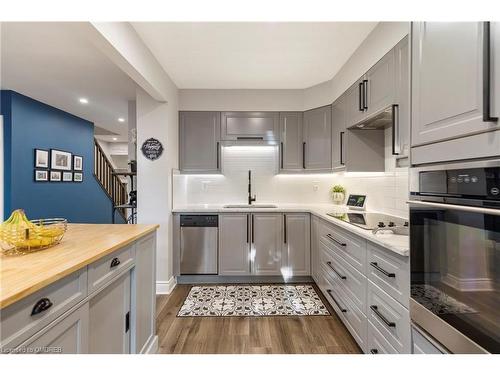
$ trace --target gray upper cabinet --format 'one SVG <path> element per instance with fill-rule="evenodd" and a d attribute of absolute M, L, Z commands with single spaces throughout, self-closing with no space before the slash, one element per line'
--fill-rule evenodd
<path fill-rule="evenodd" d="M 368 117 L 389 107 L 394 103 L 395 97 L 395 57 L 394 50 L 392 49 L 367 72 L 364 79 L 364 98 L 365 117 Z"/>
<path fill-rule="evenodd" d="M 89 322 L 90 326 L 89 345 L 89 352 L 93 354 L 113 354 L 130 353 L 130 327 L 127 321 L 130 322 L 130 290 L 131 284 L 129 271 L 125 275 L 121 276 L 110 285 L 101 291 L 89 301 Z"/>
<path fill-rule="evenodd" d="M 491 85 L 490 89 L 492 90 L 491 95 L 491 112 L 493 117 L 500 118 L 500 22 L 490 22 L 490 33 L 491 41 L 490 39 L 491 53 Z"/>
<path fill-rule="evenodd" d="M 219 275 L 234 276 L 249 275 L 251 271 L 250 268 L 250 228 L 249 221 L 250 214 L 242 213 L 240 214 L 225 214 L 219 215 Z"/>
<path fill-rule="evenodd" d="M 283 215 L 284 228 L 283 233 L 283 249 L 282 253 L 283 261 L 283 265 L 287 274 L 291 276 L 307 276 L 311 274 L 310 233 L 310 215 L 302 213 L 292 213 Z"/>
<path fill-rule="evenodd" d="M 332 111 L 332 167 L 334 170 L 345 169 L 345 151 L 346 129 L 346 123 L 348 107 L 348 95 L 344 94 L 333 103 L 331 111 Z"/>
<path fill-rule="evenodd" d="M 282 214 L 266 213 L 255 213 L 251 215 L 251 240 L 254 251 L 252 265 L 252 273 L 256 275 L 280 275 L 282 263 L 281 256 L 283 223 L 282 225 Z"/>
<path fill-rule="evenodd" d="M 303 112 L 282 112 L 280 115 L 280 171 L 295 171 L 303 169 L 303 147 L 302 143 L 303 141 Z"/>
<path fill-rule="evenodd" d="M 356 124 L 362 120 L 366 115 L 366 110 L 364 104 L 366 100 L 366 93 L 364 90 L 365 78 L 364 76 L 358 80 L 348 89 L 344 95 L 346 95 L 347 109 L 347 115 L 345 120 L 346 124 L 346 128 Z"/>
<path fill-rule="evenodd" d="M 303 167 L 307 170 L 317 171 L 320 170 L 331 170 L 332 166 L 332 152 L 331 106 L 329 105 L 304 112 L 304 125 L 303 134 L 304 132 L 303 145 L 304 154 Z"/>
<path fill-rule="evenodd" d="M 412 28 L 412 147 L 466 136 L 499 128 L 497 122 L 483 120 L 483 86 L 492 80 L 487 76 L 483 83 L 483 58 L 484 48 L 491 49 L 491 56 L 498 56 L 498 43 L 483 46 L 484 23 L 480 22 L 414 22 Z M 494 38 L 498 38 L 497 26 L 493 25 Z M 493 58 L 491 62 L 494 69 L 500 63 Z M 498 96 L 498 87 L 491 85 L 490 91 L 495 90 Z M 496 96 L 492 91 L 492 98 Z"/>
<path fill-rule="evenodd" d="M 395 66 L 395 99 L 394 103 L 398 105 L 396 114 L 397 118 L 395 129 L 392 130 L 396 132 L 394 148 L 399 157 L 409 157 L 410 141 L 410 79 L 409 62 L 410 58 L 409 37 L 407 36 L 397 44 L 394 50 Z"/>
<path fill-rule="evenodd" d="M 279 138 L 279 112 L 221 112 L 221 118 L 222 140 L 228 141 L 235 140 L 275 140 Z"/>
<path fill-rule="evenodd" d="M 179 147 L 180 155 L 180 170 L 190 172 L 216 172 L 220 170 L 220 112 L 180 112 L 179 119 L 179 135 L 180 143 Z"/>

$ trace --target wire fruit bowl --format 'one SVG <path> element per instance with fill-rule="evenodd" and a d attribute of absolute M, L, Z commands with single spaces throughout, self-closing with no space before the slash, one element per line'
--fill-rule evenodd
<path fill-rule="evenodd" d="M 45 249 L 58 244 L 62 239 L 67 229 L 67 220 L 62 218 L 52 218 L 48 219 L 41 219 L 24 222 L 24 225 L 13 226 L 0 225 L 0 246 L 3 251 L 9 253 L 25 253 Z"/>

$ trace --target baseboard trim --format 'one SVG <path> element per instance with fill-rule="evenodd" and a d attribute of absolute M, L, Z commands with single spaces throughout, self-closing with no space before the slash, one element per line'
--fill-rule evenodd
<path fill-rule="evenodd" d="M 177 284 L 202 284 L 225 283 L 299 283 L 304 282 L 309 283 L 314 281 L 310 276 L 295 276 L 290 278 L 284 279 L 283 276 L 230 276 L 208 275 L 181 275 L 177 277 Z"/>
<path fill-rule="evenodd" d="M 143 354 L 156 354 L 158 351 L 158 337 L 159 336 L 155 335 L 146 348 L 142 353 Z"/>
<path fill-rule="evenodd" d="M 442 282 L 452 287 L 461 291 L 490 291 L 494 290 L 493 285 L 492 279 L 488 278 L 460 278 L 454 275 L 447 273 L 443 279 Z"/>
<path fill-rule="evenodd" d="M 156 284 L 156 294 L 170 294 L 174 288 L 176 284 L 175 278 L 171 277 L 168 281 L 157 281 Z"/>

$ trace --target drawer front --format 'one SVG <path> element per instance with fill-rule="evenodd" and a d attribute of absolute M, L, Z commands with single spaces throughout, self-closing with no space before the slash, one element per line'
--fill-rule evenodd
<path fill-rule="evenodd" d="M 0 322 L 1 328 L 0 333 L 1 343 L 0 345 L 2 349 L 13 349 L 61 315 L 82 300 L 87 296 L 87 270 L 84 268 L 46 287 L 21 300 L 16 303 L 1 310 L 0 317 Z"/>
<path fill-rule="evenodd" d="M 329 249 L 328 247 L 323 244 L 320 245 L 321 263 L 325 274 L 342 286 L 349 297 L 364 314 L 366 314 L 366 280 L 365 276 L 361 274 L 348 263 L 342 259 L 342 255 L 336 250 Z"/>
<path fill-rule="evenodd" d="M 366 348 L 367 324 L 366 317 L 349 298 L 343 289 L 339 284 L 328 277 L 325 273 L 322 278 L 324 279 L 322 292 L 326 297 L 329 302 L 355 339 L 364 352 Z"/>
<path fill-rule="evenodd" d="M 372 354 L 397 354 L 398 352 L 387 340 L 374 325 L 370 322 L 368 322 L 367 347 L 367 353 Z"/>
<path fill-rule="evenodd" d="M 124 270 L 129 268 L 135 261 L 135 246 L 132 245 L 116 251 L 88 266 L 88 289 L 90 294 L 97 290 L 120 274 Z"/>
<path fill-rule="evenodd" d="M 413 342 L 412 354 L 444 354 L 444 351 L 442 351 L 436 346 L 432 342 L 416 329 L 412 326 L 412 344 Z"/>
<path fill-rule="evenodd" d="M 338 227 L 322 221 L 319 227 L 319 235 L 321 241 L 328 245 L 328 247 L 338 249 L 343 254 L 343 258 L 359 271 L 363 274 L 365 274 L 366 268 L 366 241 Z"/>
<path fill-rule="evenodd" d="M 411 353 L 411 343 L 410 322 L 409 311 L 390 296 L 374 284 L 370 282 L 368 284 L 368 299 L 367 303 L 368 309 L 368 319 L 382 334 L 399 353 Z"/>
<path fill-rule="evenodd" d="M 368 251 L 368 279 L 378 286 L 387 293 L 407 308 L 409 308 L 409 284 L 410 274 L 408 257 L 402 257 L 389 251 L 369 243 L 367 247 Z"/>

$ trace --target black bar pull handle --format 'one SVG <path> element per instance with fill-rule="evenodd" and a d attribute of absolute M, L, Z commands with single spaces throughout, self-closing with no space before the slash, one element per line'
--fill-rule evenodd
<path fill-rule="evenodd" d="M 397 138 L 399 143 L 399 107 L 397 104 L 393 104 L 392 107 L 392 155 L 399 155 L 400 152 L 398 144 L 398 151 L 396 151 L 396 140 Z M 396 130 L 397 132 L 397 137 L 396 134 Z"/>
<path fill-rule="evenodd" d="M 280 149 L 281 166 L 281 169 L 283 169 L 284 163 L 284 153 L 283 142 L 281 142 Z"/>
<path fill-rule="evenodd" d="M 370 352 L 372 354 L 378 354 L 378 350 L 376 349 L 371 349 Z"/>
<path fill-rule="evenodd" d="M 389 321 L 384 315 L 379 312 L 378 308 L 379 307 L 375 305 L 371 305 L 370 308 L 388 327 L 395 327 L 397 323 Z"/>
<path fill-rule="evenodd" d="M 217 142 L 216 145 L 216 168 L 218 169 L 220 168 L 219 163 L 220 165 L 220 142 Z"/>
<path fill-rule="evenodd" d="M 499 117 L 492 117 L 490 111 L 491 113 L 491 54 L 490 31 L 490 22 L 484 22 L 483 25 L 483 122 L 497 122 Z"/>
<path fill-rule="evenodd" d="M 262 140 L 265 138 L 261 136 L 239 136 L 238 135 L 237 140 Z"/>
<path fill-rule="evenodd" d="M 284 242 L 286 245 L 287 241 L 287 219 L 286 214 L 283 215 L 284 221 L 283 219 L 284 229 Z"/>
<path fill-rule="evenodd" d="M 306 142 L 303 142 L 302 153 L 302 157 L 303 169 L 307 168 L 306 167 L 305 157 L 306 151 Z"/>
<path fill-rule="evenodd" d="M 334 302 L 340 310 L 343 313 L 347 312 L 347 310 L 346 308 L 342 308 L 338 302 L 333 295 L 331 289 L 326 289 L 327 292 L 330 296 Z"/>
<path fill-rule="evenodd" d="M 246 243 L 249 243 L 249 216 L 247 213 L 246 218 Z"/>
<path fill-rule="evenodd" d="M 344 140 L 344 136 L 345 132 L 343 131 L 341 131 L 340 134 L 340 163 L 341 165 L 345 165 L 345 161 L 343 160 L 343 156 Z"/>
<path fill-rule="evenodd" d="M 251 242 L 254 243 L 254 216 L 252 213 L 251 218 Z"/>
<path fill-rule="evenodd" d="M 330 268 L 331 268 L 340 279 L 345 280 L 347 277 L 341 274 L 335 269 L 330 261 L 327 261 L 326 263 L 329 267 Z"/>
<path fill-rule="evenodd" d="M 395 278 L 396 277 L 395 273 L 391 273 L 385 270 L 379 266 L 377 262 L 370 262 L 370 265 L 377 270 L 386 276 L 391 278 Z"/>
<path fill-rule="evenodd" d="M 363 110 L 368 110 L 368 80 L 364 79 L 366 80 L 363 80 Z"/>
<path fill-rule="evenodd" d="M 329 239 L 334 242 L 343 247 L 345 247 L 348 245 L 345 243 L 341 242 L 336 239 L 330 234 L 329 233 L 325 236 Z"/>
<path fill-rule="evenodd" d="M 53 306 L 53 304 L 50 300 L 49 298 L 43 298 L 36 302 L 36 303 L 33 308 L 31 314 L 31 316 L 33 316 L 38 314 L 49 309 L 49 308 Z"/>
<path fill-rule="evenodd" d="M 113 268 L 117 266 L 121 263 L 119 259 L 116 257 L 114 258 L 113 258 L 110 264 L 110 268 Z"/>

